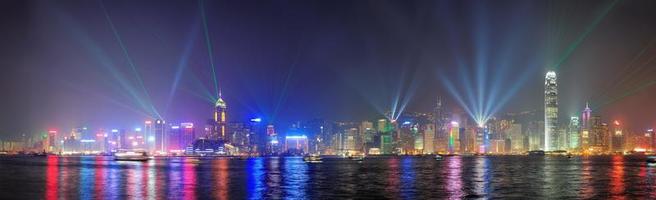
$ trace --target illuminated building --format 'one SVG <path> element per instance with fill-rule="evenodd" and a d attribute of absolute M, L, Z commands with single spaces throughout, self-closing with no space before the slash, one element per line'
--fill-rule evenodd
<path fill-rule="evenodd" d="M 45 146 L 44 151 L 49 152 L 55 152 L 59 150 L 57 147 L 58 146 L 57 137 L 57 131 L 55 130 L 48 130 L 46 142 Z"/>
<path fill-rule="evenodd" d="M 425 124 L 423 130 L 423 144 L 422 153 L 425 154 L 433 154 L 435 151 L 434 145 L 435 133 L 435 124 Z"/>
<path fill-rule="evenodd" d="M 235 148 L 236 153 L 249 153 L 253 148 L 251 138 L 253 132 L 253 128 L 250 124 L 246 123 L 228 123 L 228 141 L 231 141 L 231 146 L 232 144 Z"/>
<path fill-rule="evenodd" d="M 553 71 L 548 71 L 545 77 L 545 141 L 545 145 L 544 150 L 548 151 L 561 149 L 561 144 L 559 144 L 558 123 L 558 99 L 557 82 L 556 73 Z"/>
<path fill-rule="evenodd" d="M 284 150 L 287 154 L 296 155 L 302 155 L 308 152 L 309 149 L 308 144 L 308 139 L 306 135 L 302 135 L 300 136 L 286 136 L 285 139 L 285 143 Z"/>
<path fill-rule="evenodd" d="M 449 130 L 448 141 L 448 152 L 452 154 L 458 152 L 459 152 L 459 146 L 460 148 L 459 142 L 460 144 L 459 137 L 459 131 L 460 131 L 458 122 L 452 121 L 450 124 Z"/>
<path fill-rule="evenodd" d="M 182 135 L 182 127 L 178 124 L 170 123 L 169 125 L 169 129 L 167 133 L 166 144 L 167 144 L 165 148 L 167 152 L 175 153 L 180 152 L 184 149 L 184 147 L 181 143 Z"/>
<path fill-rule="evenodd" d="M 477 139 L 478 134 L 477 136 L 478 127 L 473 126 L 475 127 L 468 127 L 464 130 L 462 135 L 467 139 L 462 141 L 466 144 L 464 145 L 465 149 L 462 151 L 465 153 L 476 153 L 478 152 Z"/>
<path fill-rule="evenodd" d="M 214 116 L 213 117 L 215 124 L 212 134 L 209 139 L 220 140 L 226 140 L 226 128 L 227 124 L 226 117 L 226 104 L 222 97 L 221 93 L 219 93 L 219 95 L 218 99 L 215 104 L 214 111 Z"/>
<path fill-rule="evenodd" d="M 623 152 L 624 150 L 625 140 L 622 128 L 621 127 L 619 121 L 617 121 L 617 120 L 613 122 L 613 131 L 611 132 L 610 149 L 613 152 Z"/>
<path fill-rule="evenodd" d="M 569 140 L 569 149 L 572 150 L 576 150 L 580 148 L 580 141 L 581 137 L 580 133 L 581 127 L 579 123 L 579 118 L 577 117 L 571 117 L 570 120 L 568 127 L 568 135 L 567 133 Z"/>
<path fill-rule="evenodd" d="M 604 123 L 601 122 L 601 120 L 600 116 L 595 116 L 591 118 L 592 126 L 591 130 L 589 134 L 589 149 L 596 153 L 603 153 L 607 151 L 609 146 L 608 145 L 609 143 L 608 124 Z"/>
<path fill-rule="evenodd" d="M 373 123 L 368 121 L 362 121 L 358 129 L 359 133 L 359 141 L 361 141 L 357 144 L 359 145 L 358 149 L 362 149 L 364 153 L 368 148 L 374 147 L 372 145 L 374 138 L 375 131 Z"/>
<path fill-rule="evenodd" d="M 447 124 L 448 122 L 446 113 L 444 111 L 444 105 L 442 99 L 438 95 L 435 106 L 433 109 L 433 122 L 435 126 L 435 150 L 438 152 L 446 152 L 448 147 L 448 137 Z"/>
<path fill-rule="evenodd" d="M 544 147 L 544 122 L 542 121 L 536 121 L 534 122 L 530 122 L 528 125 L 527 130 L 527 134 L 529 138 L 529 150 L 542 150 Z"/>
<path fill-rule="evenodd" d="M 279 149 L 280 145 L 273 125 L 267 125 L 266 129 L 267 139 L 268 137 L 266 148 L 266 154 L 271 155 L 275 155 L 279 153 Z"/>
<path fill-rule="evenodd" d="M 343 152 L 347 152 L 351 154 L 358 151 L 357 146 L 357 140 L 358 130 L 355 128 L 352 128 L 345 130 L 345 132 L 342 142 L 343 140 L 343 146 L 342 144 L 343 150 Z"/>
<path fill-rule="evenodd" d="M 167 129 L 165 120 L 157 119 L 154 124 L 155 144 L 155 150 L 160 152 L 163 153 L 167 152 Z"/>
<path fill-rule="evenodd" d="M 393 131 L 393 127 L 392 123 L 388 122 L 390 121 L 386 119 L 379 119 L 377 123 L 377 128 L 379 132 L 385 133 Z"/>
<path fill-rule="evenodd" d="M 490 147 L 487 153 L 497 154 L 501 154 L 505 153 L 505 140 L 499 139 L 492 139 L 494 140 L 490 140 Z"/>
<path fill-rule="evenodd" d="M 389 133 L 382 133 L 380 137 L 380 145 L 381 145 L 380 149 L 380 153 L 383 154 L 392 154 L 393 152 L 393 142 L 392 135 Z"/>
<path fill-rule="evenodd" d="M 512 123 L 509 127 L 506 131 L 506 132 L 510 139 L 510 147 L 511 145 L 510 151 L 514 153 L 522 153 L 527 151 L 528 150 L 523 147 L 525 147 L 524 143 L 525 139 L 525 137 L 522 133 L 522 125 L 517 123 Z"/>
<path fill-rule="evenodd" d="M 182 132 L 180 136 L 179 143 L 182 148 L 185 148 L 192 145 L 193 141 L 196 139 L 195 130 L 194 124 L 189 122 L 185 122 L 187 123 L 180 123 L 180 126 L 182 130 Z"/>
<path fill-rule="evenodd" d="M 581 149 L 585 150 L 589 149 L 590 143 L 590 132 L 592 127 L 591 120 L 591 114 L 592 110 L 589 108 L 589 104 L 587 102 L 585 108 L 582 112 L 581 120 L 580 133 L 580 141 L 579 141 Z"/>
<path fill-rule="evenodd" d="M 489 130 L 491 130 L 486 126 L 482 127 L 478 127 L 477 130 L 476 144 L 478 145 L 478 153 L 484 154 L 485 153 L 489 153 L 490 151 L 490 134 Z"/>
<path fill-rule="evenodd" d="M 153 129 L 153 122 L 149 120 L 148 120 L 144 122 L 143 136 L 145 139 L 146 145 L 145 145 L 147 150 L 151 152 L 154 152 L 155 150 L 155 135 Z"/>

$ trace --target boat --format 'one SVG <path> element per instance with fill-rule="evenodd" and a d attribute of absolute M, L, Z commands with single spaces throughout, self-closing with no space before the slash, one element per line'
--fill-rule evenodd
<path fill-rule="evenodd" d="M 435 160 L 440 161 L 444 159 L 444 157 L 440 155 L 436 155 L 435 158 Z"/>
<path fill-rule="evenodd" d="M 545 151 L 539 150 L 532 150 L 534 151 L 529 151 L 528 154 L 530 156 L 543 156 L 545 155 Z"/>
<path fill-rule="evenodd" d="M 647 163 L 656 163 L 656 156 L 648 156 L 646 160 Z"/>
<path fill-rule="evenodd" d="M 119 161 L 145 161 L 149 160 L 149 157 L 146 151 L 140 150 L 120 150 L 115 153 L 114 154 L 114 160 Z"/>
<path fill-rule="evenodd" d="M 358 161 L 363 161 L 365 156 L 363 155 L 350 155 L 347 157 L 349 160 Z"/>
<path fill-rule="evenodd" d="M 308 155 L 303 157 L 303 161 L 307 163 L 321 163 L 322 161 L 321 157 L 317 155 Z"/>

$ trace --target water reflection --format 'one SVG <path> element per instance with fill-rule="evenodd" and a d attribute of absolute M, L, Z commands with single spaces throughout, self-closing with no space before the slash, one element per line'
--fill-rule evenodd
<path fill-rule="evenodd" d="M 462 180 L 462 157 L 452 157 L 446 160 L 447 162 L 447 180 L 446 185 L 447 195 L 449 199 L 460 199 L 464 196 Z"/>
<path fill-rule="evenodd" d="M 283 185 L 285 198 L 294 199 L 302 199 L 307 197 L 306 190 L 309 178 L 307 172 L 308 174 L 308 167 L 306 163 L 300 158 L 288 158 L 284 160 L 284 172 L 282 177 L 284 181 Z"/>
<path fill-rule="evenodd" d="M 474 188 L 474 192 L 473 196 L 479 196 L 481 197 L 487 195 L 489 192 L 490 179 L 489 164 L 489 158 L 480 156 L 475 158 L 474 178 L 473 182 Z"/>
<path fill-rule="evenodd" d="M 612 170 L 609 175 L 611 179 L 610 187 L 611 189 L 611 194 L 616 197 L 623 194 L 625 190 L 624 179 L 624 158 L 625 157 L 616 155 L 617 156 L 613 156 L 612 161 Z"/>
<path fill-rule="evenodd" d="M 254 158 L 248 160 L 247 165 L 247 189 L 248 199 L 262 199 L 263 197 L 264 179 L 263 162 L 264 158 Z"/>
<path fill-rule="evenodd" d="M 400 183 L 399 176 L 399 162 L 398 158 L 390 158 L 387 163 L 388 164 L 388 168 L 387 173 L 388 173 L 387 180 L 387 184 L 385 188 L 386 193 L 384 194 L 391 196 L 391 198 L 398 198 L 396 197 L 391 195 L 398 194 L 399 192 L 399 187 Z"/>
<path fill-rule="evenodd" d="M 197 185 L 196 178 L 195 163 L 189 163 L 185 162 L 183 165 L 183 173 L 182 171 L 183 179 L 182 184 L 183 191 L 183 195 L 184 199 L 195 199 L 196 197 L 196 183 Z"/>
<path fill-rule="evenodd" d="M 82 166 L 80 170 L 79 181 L 80 185 L 79 186 L 79 194 L 82 199 L 89 199 L 94 198 L 95 184 L 94 185 L 95 179 L 94 180 L 95 173 L 95 169 L 96 157 L 82 157 L 80 160 Z"/>
<path fill-rule="evenodd" d="M 43 188 L 36 191 L 37 198 L 50 199 L 230 199 L 238 198 L 259 199 L 338 199 L 342 198 L 397 199 L 431 199 L 496 198 L 525 199 L 529 198 L 600 199 L 647 199 L 656 195 L 656 166 L 645 165 L 644 158 L 633 158 L 625 156 L 603 156 L 568 159 L 564 157 L 493 157 L 453 156 L 437 162 L 432 159 L 412 157 L 396 157 L 367 159 L 363 162 L 353 162 L 341 159 L 326 159 L 323 163 L 315 164 L 304 163 L 301 158 L 255 158 L 247 160 L 227 159 L 203 159 L 183 158 L 161 159 L 144 162 L 116 162 L 107 157 L 74 158 L 56 157 L 39 158 L 38 165 L 23 167 L 27 161 L 18 159 L 14 161 L 0 160 L 0 180 L 12 180 L 10 184 L 4 184 L 0 191 L 9 191 L 24 188 Z M 15 181 L 17 177 L 29 177 L 29 170 L 43 182 L 26 179 Z M 10 194 L 4 193 L 2 198 L 13 199 L 26 199 Z"/>
<path fill-rule="evenodd" d="M 581 196 L 586 199 L 592 198 L 594 194 L 594 188 L 592 185 L 592 181 L 593 177 L 592 172 L 592 167 L 590 158 L 586 156 L 586 157 L 581 158 L 583 159 L 581 163 L 582 167 L 581 174 L 581 192 L 579 196 Z"/>
<path fill-rule="evenodd" d="M 228 199 L 228 187 L 230 183 L 230 179 L 228 177 L 229 170 L 228 163 L 229 161 L 225 159 L 219 159 L 214 162 L 214 168 L 213 170 L 216 174 L 216 182 L 217 186 L 215 190 L 215 195 L 217 199 L 219 199 L 223 200 Z"/>
<path fill-rule="evenodd" d="M 401 170 L 401 174 L 402 196 L 403 199 L 415 199 L 416 191 L 415 185 L 415 181 L 416 175 L 414 167 L 415 167 L 414 163 L 414 159 L 411 157 L 406 157 L 402 159 Z"/>
<path fill-rule="evenodd" d="M 266 198 L 276 199 L 280 199 L 282 194 L 281 185 L 281 173 L 279 167 L 280 159 L 282 158 L 277 157 L 273 157 L 268 159 L 268 162 L 266 168 Z"/>
<path fill-rule="evenodd" d="M 58 199 L 58 186 L 59 180 L 58 182 L 59 168 L 59 158 L 55 156 L 48 156 L 47 158 L 46 173 L 46 178 L 45 199 L 49 200 L 53 200 Z"/>

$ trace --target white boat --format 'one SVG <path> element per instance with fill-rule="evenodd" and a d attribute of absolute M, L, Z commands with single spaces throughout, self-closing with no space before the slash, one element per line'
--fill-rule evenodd
<path fill-rule="evenodd" d="M 443 156 L 439 155 L 436 155 L 435 157 L 435 161 L 436 160 L 440 161 L 444 159 Z"/>
<path fill-rule="evenodd" d="M 351 155 L 347 157 L 349 160 L 358 161 L 363 161 L 365 157 L 364 155 Z"/>
<path fill-rule="evenodd" d="M 115 153 L 114 154 L 114 160 L 119 161 L 145 161 L 149 160 L 149 157 L 146 151 L 142 150 L 120 150 Z"/>
<path fill-rule="evenodd" d="M 303 157 L 303 161 L 309 163 L 321 163 L 322 161 L 320 156 L 316 155 L 308 155 Z"/>

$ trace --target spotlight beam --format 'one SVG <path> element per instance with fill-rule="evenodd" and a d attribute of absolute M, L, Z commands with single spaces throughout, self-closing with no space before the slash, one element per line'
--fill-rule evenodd
<path fill-rule="evenodd" d="M 210 39 L 208 27 L 207 23 L 207 19 L 204 6 L 204 2 L 203 0 L 199 0 L 201 16 L 202 18 L 203 27 L 207 50 L 211 72 L 212 78 L 214 85 L 215 94 L 217 97 L 219 96 L 218 83 L 215 70 L 214 57 L 213 59 L 214 56 L 211 39 Z"/>
<path fill-rule="evenodd" d="M 587 37 L 609 13 L 619 1 L 620 0 L 614 0 L 607 6 L 602 10 L 601 14 L 594 19 L 592 23 L 585 28 L 584 32 L 575 39 L 573 43 L 569 45 L 560 57 L 553 65 L 553 66 L 557 71 L 559 69 L 561 64 L 565 62 L 577 48 Z"/>
<path fill-rule="evenodd" d="M 100 1 L 100 4 L 106 19 L 112 31 L 114 36 L 122 50 L 123 54 L 125 57 L 129 65 L 138 84 L 146 97 L 146 101 L 148 101 L 148 106 L 152 113 L 153 113 L 160 118 L 162 117 L 157 111 L 150 101 L 150 97 L 147 90 L 144 85 L 140 75 L 132 59 L 129 54 L 128 50 L 124 44 L 111 18 L 102 1 Z"/>

